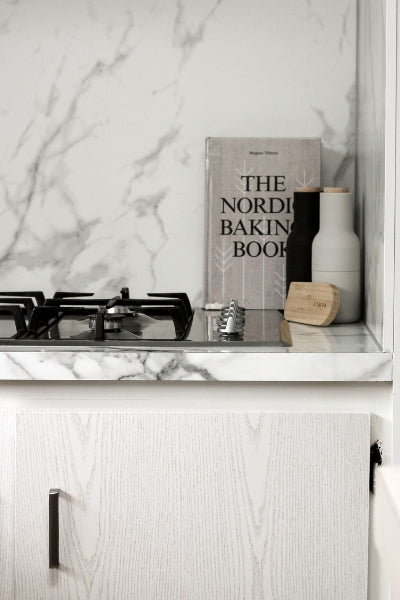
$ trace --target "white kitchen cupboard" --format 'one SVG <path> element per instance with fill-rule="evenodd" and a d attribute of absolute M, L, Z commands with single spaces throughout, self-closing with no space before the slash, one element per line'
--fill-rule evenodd
<path fill-rule="evenodd" d="M 376 494 L 374 512 L 374 535 L 385 570 L 388 574 L 392 588 L 392 593 L 395 598 L 400 597 L 400 574 L 399 570 L 400 556 L 400 471 L 399 467 L 388 466 L 380 469 L 377 475 L 376 488 Z"/>
<path fill-rule="evenodd" d="M 16 413 L 15 530 L 15 596 L 19 600 L 55 598 L 81 600 L 123 599 L 158 600 L 264 599 L 273 600 L 365 600 L 367 596 L 368 496 L 370 422 L 368 414 L 224 412 L 25 412 Z M 52 488 L 60 488 L 60 569 L 48 570 L 48 492 Z"/>
<path fill-rule="evenodd" d="M 0 419 L 0 598 L 5 600 L 14 597 L 14 507 L 15 459 L 15 413 L 11 412 L 2 412 Z"/>

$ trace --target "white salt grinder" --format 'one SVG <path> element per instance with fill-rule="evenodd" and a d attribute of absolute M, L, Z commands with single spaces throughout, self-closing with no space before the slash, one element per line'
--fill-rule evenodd
<path fill-rule="evenodd" d="M 312 282 L 327 282 L 337 286 L 340 293 L 340 308 L 333 323 L 351 323 L 360 320 L 360 241 L 353 229 L 353 199 L 347 188 L 325 188 L 320 195 L 320 226 L 318 234 L 314 238 L 312 246 Z"/>

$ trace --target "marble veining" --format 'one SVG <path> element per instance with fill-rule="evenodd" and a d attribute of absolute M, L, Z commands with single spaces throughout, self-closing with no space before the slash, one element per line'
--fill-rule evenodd
<path fill-rule="evenodd" d="M 116 351 L 96 352 L 77 351 L 73 352 L 12 352 L 0 352 L 0 379 L 5 380 L 56 380 L 60 381 L 75 380 L 111 380 L 115 381 L 134 380 L 184 381 L 382 381 L 392 381 L 392 363 L 390 354 L 384 353 L 295 353 L 251 352 L 247 353 L 161 352 Z"/>
<path fill-rule="evenodd" d="M 0 256 L 0 288 L 43 289 L 47 295 L 60 288 L 111 294 L 128 284 L 136 296 L 152 290 L 186 290 L 195 306 L 203 303 L 204 211 L 204 143 L 206 136 L 317 136 L 323 139 L 323 182 L 354 186 L 354 111 L 356 11 L 356 0 L 319 1 L 225 0 L 153 0 L 77 1 L 17 0 L 0 6 L 0 80 L 3 86 L 0 101 L 0 207 L 1 217 Z"/>
<path fill-rule="evenodd" d="M 392 358 L 390 353 L 382 352 L 367 328 L 363 324 L 338 325 L 322 328 L 290 323 L 292 346 L 225 349 L 206 351 L 200 347 L 183 349 L 183 345 L 174 350 L 127 348 L 78 348 L 73 351 L 63 348 L 57 350 L 43 347 L 33 348 L 22 347 L 4 348 L 0 352 L 0 380 L 105 380 L 216 381 L 392 381 Z"/>

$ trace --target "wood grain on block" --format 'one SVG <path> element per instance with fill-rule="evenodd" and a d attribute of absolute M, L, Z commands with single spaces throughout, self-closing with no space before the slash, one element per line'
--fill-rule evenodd
<path fill-rule="evenodd" d="M 327 326 L 333 321 L 338 311 L 340 303 L 340 294 L 338 288 L 332 284 L 327 283 L 305 282 L 292 282 L 289 289 L 284 311 L 284 316 L 288 321 L 292 321 L 300 323 L 321 326 Z"/>
<path fill-rule="evenodd" d="M 18 415 L 17 491 L 16 572 L 17 599 L 130 600 L 223 600 L 285 599 L 308 600 L 365 600 L 367 584 L 369 441 L 369 415 L 361 414 L 230 412 L 176 413 L 158 412 L 80 413 L 25 412 Z M 63 491 L 60 501 L 60 569 L 48 572 L 48 489 L 57 486 Z"/>
<path fill-rule="evenodd" d="M 391 466 L 387 467 L 377 468 L 373 518 L 375 543 L 381 558 L 384 569 L 390 581 L 394 600 L 400 598 L 400 572 L 399 568 L 400 564 L 400 468 Z"/>
<path fill-rule="evenodd" d="M 289 323 L 286 319 L 282 319 L 281 323 L 280 324 L 280 334 L 281 340 L 282 342 L 288 344 L 286 345 L 292 346 L 292 340 Z"/>

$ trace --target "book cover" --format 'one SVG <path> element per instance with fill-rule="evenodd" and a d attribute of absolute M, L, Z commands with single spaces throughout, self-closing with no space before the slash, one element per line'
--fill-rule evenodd
<path fill-rule="evenodd" d="M 206 286 L 205 300 L 206 306 L 214 305 L 218 306 L 234 298 L 247 308 L 283 309 L 286 297 L 285 268 L 286 240 L 293 222 L 293 193 L 297 187 L 320 186 L 321 143 L 319 138 L 223 138 L 211 137 L 206 140 Z"/>

